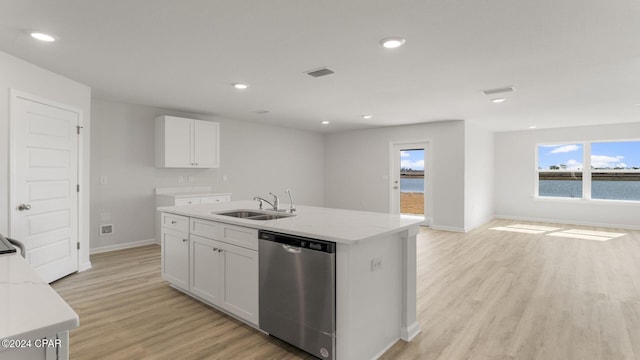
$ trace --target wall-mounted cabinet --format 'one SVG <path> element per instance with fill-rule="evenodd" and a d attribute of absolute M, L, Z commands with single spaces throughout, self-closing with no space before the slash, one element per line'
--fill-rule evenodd
<path fill-rule="evenodd" d="M 160 116 L 155 119 L 155 147 L 156 167 L 167 168 L 219 168 L 219 144 L 220 128 L 219 123 L 171 116 Z"/>

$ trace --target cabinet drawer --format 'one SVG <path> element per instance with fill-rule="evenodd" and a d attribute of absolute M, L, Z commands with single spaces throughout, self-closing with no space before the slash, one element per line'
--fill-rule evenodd
<path fill-rule="evenodd" d="M 258 251 L 258 230 L 250 228 L 243 227 L 223 224 L 222 226 L 221 241 L 231 244 Z"/>
<path fill-rule="evenodd" d="M 178 231 L 185 232 L 185 233 L 189 231 L 189 217 L 177 215 L 166 213 L 162 213 L 161 218 L 161 227 L 169 229 L 173 229 Z"/>
<path fill-rule="evenodd" d="M 222 224 L 212 221 L 194 218 L 191 218 L 190 223 L 190 233 L 212 239 L 219 240 L 222 226 Z"/>
<path fill-rule="evenodd" d="M 221 196 L 216 196 L 202 197 L 201 199 L 201 203 L 204 204 L 217 203 L 222 202 L 226 202 L 230 201 L 230 197 L 227 195 L 219 195 Z"/>
<path fill-rule="evenodd" d="M 192 205 L 197 205 L 201 204 L 201 198 L 197 197 L 192 197 L 190 198 L 177 198 L 175 201 L 175 206 Z"/>

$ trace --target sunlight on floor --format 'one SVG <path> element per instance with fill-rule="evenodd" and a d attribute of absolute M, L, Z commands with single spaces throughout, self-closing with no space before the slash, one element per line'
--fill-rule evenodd
<path fill-rule="evenodd" d="M 497 227 L 491 228 L 491 230 L 506 231 L 524 233 L 537 234 L 541 234 L 550 231 L 560 230 L 560 228 L 524 224 L 516 224 L 503 227 Z"/>
<path fill-rule="evenodd" d="M 522 224 L 515 224 L 506 226 L 490 228 L 491 230 L 535 234 L 541 234 L 548 233 L 545 235 L 549 236 L 570 238 L 599 241 L 606 241 L 627 235 L 628 234 L 622 233 L 576 229 L 563 230 L 562 228 Z"/>
<path fill-rule="evenodd" d="M 549 236 L 564 237 L 582 239 L 589 240 L 602 241 L 606 241 L 626 235 L 625 233 L 619 233 L 599 231 L 595 231 L 576 229 L 572 229 L 559 232 L 547 234 Z"/>

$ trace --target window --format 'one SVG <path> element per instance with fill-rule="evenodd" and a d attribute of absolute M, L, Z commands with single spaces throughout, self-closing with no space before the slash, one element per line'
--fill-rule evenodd
<path fill-rule="evenodd" d="M 588 199 L 640 201 L 640 141 L 617 141 L 615 142 L 596 142 L 557 144 L 551 145 L 542 144 L 537 146 L 538 164 L 537 176 L 538 180 L 537 196 L 544 197 L 582 198 Z"/>
<path fill-rule="evenodd" d="M 583 196 L 583 144 L 563 144 L 559 145 L 538 145 L 538 196 L 580 198 Z"/>
<path fill-rule="evenodd" d="M 623 142 L 594 142 L 591 146 L 591 199 L 598 199 L 632 200 L 640 201 L 640 141 L 627 141 Z"/>

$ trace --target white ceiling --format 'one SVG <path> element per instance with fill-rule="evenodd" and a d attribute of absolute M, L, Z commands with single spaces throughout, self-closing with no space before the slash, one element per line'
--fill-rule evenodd
<path fill-rule="evenodd" d="M 534 124 L 541 128 L 640 121 L 640 61 L 640 2 L 636 0 L 435 0 L 136 0 L 128 1 L 46 0 L 0 0 L 0 49 L 18 57 L 90 86 L 94 97 L 319 131 L 330 131 L 457 119 L 466 119 L 496 131 L 519 130 Z M 518 89 L 504 103 L 494 104 L 480 90 L 514 85 Z M 406 46 L 393 50 L 384 49 L 378 43 L 381 38 L 396 35 L 407 38 Z M 33 29 L 53 34 L 60 40 L 51 44 L 37 42 L 27 35 Z M 302 72 L 324 66 L 331 68 L 336 74 L 314 79 Z M 231 83 L 246 82 L 251 87 L 243 92 L 232 88 Z M 374 119 L 362 120 L 362 114 L 374 114 Z M 331 120 L 329 127 L 320 125 L 321 120 Z M 270 110 L 269 114 L 255 114 L 256 110 Z"/>

